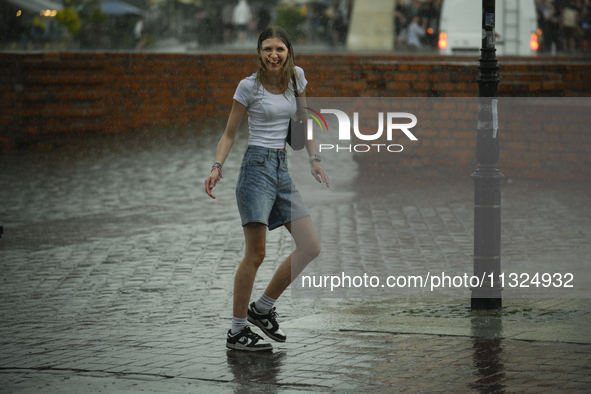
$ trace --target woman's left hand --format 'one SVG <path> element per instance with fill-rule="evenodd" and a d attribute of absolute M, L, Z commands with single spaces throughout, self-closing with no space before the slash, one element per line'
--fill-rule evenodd
<path fill-rule="evenodd" d="M 311 164 L 311 173 L 314 177 L 319 183 L 325 183 L 328 188 L 329 186 L 329 178 L 325 171 L 321 166 L 319 162 L 315 161 L 314 160 Z"/>

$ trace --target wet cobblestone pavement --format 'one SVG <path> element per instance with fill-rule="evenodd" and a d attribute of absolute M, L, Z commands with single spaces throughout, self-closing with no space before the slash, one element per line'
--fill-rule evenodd
<path fill-rule="evenodd" d="M 29 393 L 103 392 L 230 393 L 366 392 L 465 392 L 486 393 L 591 392 L 591 305 L 587 298 L 505 299 L 503 310 L 495 314 L 470 313 L 468 299 L 362 298 L 312 298 L 287 292 L 277 305 L 289 341 L 264 354 L 248 354 L 225 350 L 225 333 L 230 325 L 233 276 L 243 252 L 243 236 L 234 199 L 234 187 L 245 139 L 239 138 L 224 169 L 224 180 L 215 188 L 216 201 L 207 199 L 202 189 L 223 124 L 210 121 L 199 128 L 216 132 L 198 134 L 190 130 L 156 131 L 89 140 L 51 150 L 13 153 L 0 156 L 0 223 L 5 229 L 0 245 L 0 392 Z M 322 240 L 324 264 L 316 270 L 352 269 L 362 260 L 365 270 L 403 269 L 437 260 L 444 271 L 470 260 L 472 240 L 472 183 L 466 179 L 418 173 L 397 176 L 395 185 L 357 174 L 353 160 L 326 156 L 332 191 L 322 190 L 299 173 L 293 175 L 303 193 L 313 196 L 306 200 Z M 516 181 L 503 186 L 503 266 L 527 268 L 537 264 L 566 261 L 588 266 L 591 261 L 591 185 Z M 268 257 L 258 273 L 254 294 L 260 294 L 282 258 L 291 252 L 289 234 L 283 229 L 268 233 Z M 334 225 L 354 231 L 334 234 Z M 368 241 L 379 250 L 363 250 Z"/>

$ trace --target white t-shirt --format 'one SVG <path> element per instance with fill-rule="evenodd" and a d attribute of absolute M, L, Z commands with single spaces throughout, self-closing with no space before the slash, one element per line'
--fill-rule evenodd
<path fill-rule="evenodd" d="M 291 102 L 294 96 L 292 89 L 293 82 L 291 80 L 286 94 L 272 94 L 265 89 L 262 84 L 258 84 L 256 80 L 256 73 L 240 81 L 233 98 L 245 106 L 248 112 L 248 121 L 250 134 L 248 144 L 255 145 L 275 149 L 281 149 L 285 148 L 285 141 L 290 118 L 296 111 L 295 100 L 293 106 Z M 298 80 L 298 91 L 301 92 L 305 89 L 307 82 L 302 68 L 295 66 Z"/>
<path fill-rule="evenodd" d="M 134 27 L 134 34 L 136 39 L 141 39 L 142 37 L 143 24 L 143 20 L 141 19 L 137 21 Z"/>
<path fill-rule="evenodd" d="M 576 27 L 577 23 L 577 11 L 574 9 L 567 6 L 563 9 L 562 14 L 563 12 L 563 25 L 566 27 Z"/>
<path fill-rule="evenodd" d="M 246 1 L 241 0 L 238 5 L 236 5 L 233 11 L 233 23 L 237 25 L 246 25 L 250 23 L 251 17 L 251 10 Z"/>

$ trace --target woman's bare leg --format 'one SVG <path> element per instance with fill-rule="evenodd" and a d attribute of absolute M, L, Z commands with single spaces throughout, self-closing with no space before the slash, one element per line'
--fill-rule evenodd
<path fill-rule="evenodd" d="M 285 226 L 291 234 L 296 244 L 296 248 L 279 266 L 267 287 L 264 293 L 268 296 L 276 300 L 311 261 L 319 255 L 320 251 L 320 243 L 310 216 L 290 223 L 285 224 Z"/>
<path fill-rule="evenodd" d="M 234 283 L 233 312 L 233 316 L 239 318 L 246 318 L 253 285 L 257 271 L 263 261 L 265 256 L 266 226 L 260 223 L 252 223 L 244 226 L 243 228 L 245 236 L 246 247 L 244 257 L 237 270 Z"/>

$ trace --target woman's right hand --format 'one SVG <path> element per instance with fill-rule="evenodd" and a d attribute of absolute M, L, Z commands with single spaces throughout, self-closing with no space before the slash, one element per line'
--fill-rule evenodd
<path fill-rule="evenodd" d="M 208 195 L 212 198 L 215 199 L 216 197 L 212 194 L 212 190 L 213 188 L 221 178 L 221 176 L 220 172 L 218 168 L 213 168 L 209 177 L 206 179 L 205 184 L 205 190 Z"/>
<path fill-rule="evenodd" d="M 222 166 L 224 161 L 227 157 L 230 150 L 234 142 L 234 137 L 237 129 L 242 119 L 246 113 L 246 107 L 235 99 L 234 99 L 231 111 L 226 128 L 216 150 L 216 161 L 209 176 L 205 182 L 205 191 L 211 198 L 215 199 L 215 196 L 211 192 L 219 180 L 222 179 Z"/>

